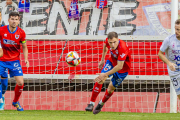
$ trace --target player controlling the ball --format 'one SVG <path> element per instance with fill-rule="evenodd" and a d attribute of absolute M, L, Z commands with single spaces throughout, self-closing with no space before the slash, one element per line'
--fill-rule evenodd
<path fill-rule="evenodd" d="M 113 95 L 115 88 L 119 86 L 128 74 L 129 70 L 130 72 L 131 62 L 131 54 L 129 49 L 127 45 L 123 40 L 119 39 L 118 38 L 118 34 L 115 32 L 110 32 L 107 37 L 103 47 L 103 52 L 101 60 L 99 64 L 99 68 L 102 70 L 100 74 L 99 75 L 94 81 L 96 82 L 92 91 L 92 95 L 91 98 L 90 103 L 85 109 L 86 111 L 93 111 L 93 115 L 94 114 L 98 114 L 101 110 L 106 101 Z M 96 99 L 101 90 L 103 84 L 106 79 L 111 76 L 112 76 L 111 82 L 110 82 L 108 87 L 103 98 L 98 104 L 95 108 L 94 111 L 93 110 L 95 102 Z M 109 50 L 110 50 L 111 56 L 106 62 L 106 64 L 104 65 L 105 62 L 105 57 L 108 51 Z M 103 65 L 105 67 L 102 69 Z"/>
<path fill-rule="evenodd" d="M 9 25 L 1 27 L 0 30 L 0 36 L 1 44 L 3 51 L 3 55 L 0 59 L 0 75 L 2 75 L 6 69 L 7 68 L 8 68 L 10 75 L 10 77 L 14 77 L 16 81 L 15 92 L 14 101 L 13 99 L 12 105 L 17 108 L 18 111 L 24 111 L 19 102 L 18 101 L 21 94 L 23 90 L 24 83 L 23 76 L 23 72 L 20 63 L 19 59 L 20 53 L 20 44 L 22 44 L 23 51 L 25 62 L 27 67 L 29 67 L 28 55 L 28 51 L 26 41 L 26 35 L 24 31 L 20 28 L 18 26 L 20 17 L 18 13 L 16 12 L 11 12 L 9 15 L 9 20 L 8 18 Z M 0 94 L 2 94 L 1 92 Z"/>
<path fill-rule="evenodd" d="M 179 19 L 175 21 L 175 34 L 168 36 L 163 42 L 160 48 L 158 55 L 161 60 L 165 63 L 167 64 L 168 73 L 175 89 L 177 95 L 180 101 L 180 19 Z M 164 54 L 165 52 L 165 56 Z"/>

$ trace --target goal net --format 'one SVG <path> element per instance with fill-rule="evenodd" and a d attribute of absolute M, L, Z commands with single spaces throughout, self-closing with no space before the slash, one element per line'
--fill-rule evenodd
<path fill-rule="evenodd" d="M 23 54 L 21 54 L 21 63 L 23 70 L 25 82 L 24 89 L 20 102 L 25 110 L 84 110 L 87 105 L 90 101 L 91 93 L 94 83 L 93 79 L 98 76 L 95 74 L 101 71 L 98 67 L 98 62 L 101 60 L 103 44 L 107 34 L 111 31 L 115 31 L 119 34 L 119 38 L 126 41 L 132 52 L 132 64 L 131 71 L 128 76 L 123 82 L 115 91 L 114 95 L 110 98 L 101 111 L 127 112 L 153 112 L 166 113 L 170 112 L 170 79 L 167 72 L 166 66 L 157 56 L 158 52 L 163 40 L 170 34 L 171 28 L 171 9 L 170 4 L 171 0 L 152 1 L 146 0 L 120 0 L 108 1 L 108 5 L 103 9 L 97 9 L 95 5 L 97 1 L 93 0 L 86 1 L 82 0 L 78 2 L 80 16 L 79 20 L 68 19 L 68 13 L 71 1 L 65 0 L 60 1 L 36 0 L 37 1 L 31 0 L 30 13 L 21 13 L 21 20 L 20 27 L 24 29 L 27 35 L 30 67 L 27 69 L 24 62 Z M 75 67 L 69 67 L 65 61 L 65 56 L 70 51 L 76 51 L 81 58 L 81 63 Z M 17 9 L 17 1 L 13 1 L 12 6 L 5 6 L 5 1 L 1 1 L 0 5 L 2 13 L 2 23 L 6 25 L 8 24 L 7 18 L 10 11 Z M 6 100 L 6 104 L 5 109 L 15 109 L 10 105 L 14 95 L 15 79 L 9 79 L 9 87 L 5 96 Z M 96 105 L 102 97 L 111 79 L 107 79 L 103 85 L 102 91 L 97 98 Z M 56 73 L 53 74 L 60 57 L 60 61 Z M 61 57 L 61 54 L 67 40 L 67 43 Z M 108 58 L 109 54 L 105 57 Z"/>

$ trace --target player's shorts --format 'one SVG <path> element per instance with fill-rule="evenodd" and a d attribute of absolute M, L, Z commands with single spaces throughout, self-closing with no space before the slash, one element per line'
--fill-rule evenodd
<path fill-rule="evenodd" d="M 2 73 L 1 77 L 4 78 L 8 78 L 8 69 L 6 67 L 6 71 L 5 69 L 4 73 Z"/>
<path fill-rule="evenodd" d="M 112 75 L 112 79 L 111 80 L 114 87 L 118 87 L 122 82 L 128 74 L 128 72 L 123 73 L 119 73 L 117 72 L 108 76 L 111 77 Z M 101 72 L 101 73 L 105 73 L 113 69 L 113 67 L 112 63 L 108 60 L 107 60 L 105 65 Z"/>
<path fill-rule="evenodd" d="M 174 87 L 175 91 L 177 95 L 180 95 L 180 75 L 176 75 L 178 76 L 170 76 L 171 81 Z"/>
<path fill-rule="evenodd" d="M 18 60 L 14 61 L 5 61 L 7 62 L 3 61 L 0 61 L 0 75 L 3 75 L 5 70 L 8 69 L 9 69 L 9 71 L 10 77 L 19 76 L 23 76 L 23 73 L 22 68 L 20 64 L 20 61 Z"/>

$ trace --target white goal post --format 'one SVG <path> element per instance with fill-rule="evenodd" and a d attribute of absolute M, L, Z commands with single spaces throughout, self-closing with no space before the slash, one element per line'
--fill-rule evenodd
<path fill-rule="evenodd" d="M 171 3 L 171 34 L 174 34 L 175 32 L 175 27 L 174 29 L 175 23 L 175 22 L 178 18 L 178 0 L 172 0 Z M 175 92 L 175 88 L 174 90 L 172 83 L 170 81 L 170 113 L 177 113 L 177 96 Z"/>

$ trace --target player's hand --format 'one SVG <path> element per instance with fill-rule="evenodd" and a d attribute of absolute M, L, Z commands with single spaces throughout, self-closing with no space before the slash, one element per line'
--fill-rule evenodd
<path fill-rule="evenodd" d="M 28 69 L 29 65 L 29 61 L 27 60 L 25 60 L 26 66 Z"/>
<path fill-rule="evenodd" d="M 104 65 L 105 61 L 103 60 L 102 59 L 99 63 L 99 69 L 103 69 L 102 68 Z"/>
<path fill-rule="evenodd" d="M 94 81 L 100 83 L 98 84 L 103 84 L 104 82 L 108 77 L 106 74 L 107 73 L 97 73 L 100 75 L 94 79 Z"/>
<path fill-rule="evenodd" d="M 178 66 L 175 64 L 170 62 L 168 65 L 171 71 L 175 71 L 175 69 L 176 71 L 175 66 Z"/>
<path fill-rule="evenodd" d="M 12 4 L 12 0 L 6 0 L 6 6 L 11 5 Z"/>

